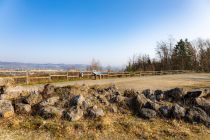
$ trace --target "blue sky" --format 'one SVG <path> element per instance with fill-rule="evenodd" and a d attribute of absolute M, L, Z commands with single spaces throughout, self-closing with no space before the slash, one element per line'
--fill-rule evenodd
<path fill-rule="evenodd" d="M 170 35 L 177 39 L 186 37 L 192 40 L 198 37 L 206 38 L 210 37 L 210 0 L 0 0 L 0 61 L 14 61 L 23 62 L 44 63 L 89 64 L 92 58 L 98 59 L 104 65 L 120 66 L 125 65 L 129 57 L 134 54 L 145 53 L 155 57 L 154 49 L 156 46 L 157 41 L 164 40 Z"/>

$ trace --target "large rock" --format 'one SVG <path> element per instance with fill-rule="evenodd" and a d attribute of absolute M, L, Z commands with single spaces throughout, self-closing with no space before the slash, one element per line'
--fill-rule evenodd
<path fill-rule="evenodd" d="M 97 107 L 98 106 L 94 106 L 88 110 L 88 117 L 92 118 L 103 117 L 105 115 L 102 109 Z"/>
<path fill-rule="evenodd" d="M 54 86 L 50 84 L 46 84 L 44 87 L 44 89 L 42 93 L 43 98 L 46 98 L 44 99 L 51 97 L 52 97 L 52 96 L 55 92 L 55 87 Z"/>
<path fill-rule="evenodd" d="M 31 94 L 26 98 L 25 98 L 24 102 L 29 104 L 33 106 L 34 105 L 40 103 L 42 100 L 42 96 L 37 92 L 31 92 Z"/>
<path fill-rule="evenodd" d="M 0 116 L 6 118 L 10 117 L 14 115 L 14 109 L 12 105 L 11 101 L 7 100 L 0 100 Z"/>
<path fill-rule="evenodd" d="M 127 97 L 134 97 L 138 95 L 139 93 L 133 89 L 128 89 L 124 91 L 124 96 Z"/>
<path fill-rule="evenodd" d="M 20 98 L 25 97 L 29 95 L 30 93 L 27 91 L 9 91 L 7 89 L 5 93 L 0 95 L 0 98 L 3 100 L 13 100 L 22 99 Z"/>
<path fill-rule="evenodd" d="M 158 111 L 160 107 L 160 105 L 154 102 L 149 101 L 149 102 L 146 103 L 144 107 L 147 108 L 152 109 L 156 111 Z"/>
<path fill-rule="evenodd" d="M 210 126 L 210 119 L 206 113 L 205 111 L 200 108 L 196 107 L 191 107 L 193 108 L 190 108 L 187 112 L 185 116 L 186 121 L 191 122 L 189 123 L 194 123 L 194 122 L 198 123 L 202 123 L 207 126 Z"/>
<path fill-rule="evenodd" d="M 149 119 L 157 117 L 156 116 L 156 112 L 154 110 L 146 108 L 142 108 L 140 112 L 138 113 L 140 113 L 140 117 L 141 117 L 145 119 Z"/>
<path fill-rule="evenodd" d="M 159 101 L 163 100 L 164 96 L 164 92 L 161 90 L 155 90 L 154 95 L 156 96 L 156 100 Z"/>
<path fill-rule="evenodd" d="M 175 118 L 180 119 L 184 117 L 186 112 L 186 109 L 177 104 L 175 104 L 172 108 L 171 110 L 173 118 L 174 117 Z"/>
<path fill-rule="evenodd" d="M 149 89 L 145 89 L 147 90 L 143 90 L 142 93 L 143 95 L 144 93 L 145 97 L 147 97 L 148 98 L 151 93 L 151 90 Z"/>
<path fill-rule="evenodd" d="M 59 100 L 60 98 L 57 96 L 53 96 L 55 97 L 51 97 L 45 100 L 40 103 L 41 106 L 52 106 L 56 104 Z"/>
<path fill-rule="evenodd" d="M 28 104 L 19 103 L 15 104 L 15 112 L 18 114 L 27 114 L 31 113 L 31 106 Z"/>
<path fill-rule="evenodd" d="M 149 100 L 146 98 L 144 94 L 140 94 L 136 96 L 135 102 L 137 110 L 140 111 L 142 107 L 143 108 Z"/>
<path fill-rule="evenodd" d="M 202 93 L 202 91 L 200 90 L 193 90 L 195 91 L 191 91 L 187 92 L 185 96 L 183 97 L 186 98 L 195 98 L 199 97 Z"/>
<path fill-rule="evenodd" d="M 38 115 L 45 119 L 55 118 L 56 117 L 60 118 L 62 115 L 63 111 L 64 110 L 56 107 L 50 106 L 46 106 L 41 108 L 40 108 L 37 113 Z"/>
<path fill-rule="evenodd" d="M 0 86 L 3 86 L 7 88 L 8 87 L 12 87 L 16 86 L 15 80 L 12 78 L 0 78 Z"/>
<path fill-rule="evenodd" d="M 167 106 L 163 106 L 159 108 L 160 115 L 164 117 L 169 118 L 171 117 L 171 107 Z"/>
<path fill-rule="evenodd" d="M 210 115 L 210 101 L 205 99 L 206 98 L 196 98 L 195 101 L 197 106 L 198 106 L 204 110 L 208 115 L 209 117 Z"/>
<path fill-rule="evenodd" d="M 0 96 L 2 93 L 3 95 L 6 88 L 5 86 L 0 86 Z"/>
<path fill-rule="evenodd" d="M 188 105 L 194 104 L 196 97 L 197 99 L 200 95 L 201 97 L 202 91 L 200 90 L 194 90 L 196 91 L 192 91 L 185 93 L 187 94 L 183 96 L 183 101 L 184 99 L 185 104 L 190 104 Z"/>
<path fill-rule="evenodd" d="M 85 99 L 82 95 L 78 95 L 74 97 L 73 97 L 70 102 L 70 106 L 79 106 L 83 104 L 84 101 L 85 103 Z"/>
<path fill-rule="evenodd" d="M 83 114 L 83 110 L 81 110 L 81 109 L 77 107 L 74 107 L 72 108 L 68 111 L 64 111 L 62 117 L 64 120 L 72 121 L 76 121 L 80 120 L 83 116 L 84 112 Z"/>
<path fill-rule="evenodd" d="M 110 104 L 109 103 L 106 98 L 102 95 L 98 95 L 97 98 L 99 101 L 101 103 L 106 106 Z"/>
<path fill-rule="evenodd" d="M 164 99 L 168 100 L 169 101 L 177 101 L 181 100 L 182 96 L 183 98 L 184 93 L 183 89 L 179 88 L 175 88 L 170 90 L 169 90 L 164 93 Z"/>

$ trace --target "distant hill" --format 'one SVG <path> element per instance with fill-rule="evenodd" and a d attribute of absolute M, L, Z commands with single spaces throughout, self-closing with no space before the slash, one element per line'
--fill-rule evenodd
<path fill-rule="evenodd" d="M 23 70 L 40 69 L 45 69 L 60 70 L 64 70 L 75 69 L 84 70 L 86 69 L 88 65 L 84 64 L 53 64 L 49 63 L 45 64 L 27 63 L 13 62 L 1 62 L 0 60 L 0 69 L 6 69 Z"/>

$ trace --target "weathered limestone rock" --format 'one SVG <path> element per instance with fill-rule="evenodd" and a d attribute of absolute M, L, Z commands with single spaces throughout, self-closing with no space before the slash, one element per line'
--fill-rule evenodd
<path fill-rule="evenodd" d="M 159 101 L 163 100 L 164 96 L 164 92 L 161 90 L 155 90 L 154 95 L 156 96 L 156 100 Z"/>
<path fill-rule="evenodd" d="M 168 118 L 172 117 L 171 116 L 171 107 L 165 106 L 163 106 L 159 108 L 159 110 L 161 114 L 161 116 Z"/>
<path fill-rule="evenodd" d="M 0 78 L 0 86 L 5 86 L 7 88 L 8 87 L 12 87 L 16 86 L 15 80 L 12 78 Z"/>
<path fill-rule="evenodd" d="M 144 107 L 147 108 L 152 109 L 156 111 L 158 111 L 160 107 L 160 105 L 154 102 L 149 101 L 149 102 L 146 103 Z"/>
<path fill-rule="evenodd" d="M 56 117 L 60 118 L 62 115 L 63 111 L 64 110 L 56 107 L 50 106 L 46 106 L 41 108 L 40 108 L 37 113 L 38 115 L 45 119 L 55 118 Z"/>
<path fill-rule="evenodd" d="M 40 103 L 42 100 L 42 96 L 37 92 L 31 92 L 30 95 L 23 101 L 33 106 L 34 105 Z"/>
<path fill-rule="evenodd" d="M 4 118 L 6 118 L 10 117 L 14 115 L 14 109 L 12 105 L 11 101 L 7 100 L 0 100 L 0 116 Z"/>
<path fill-rule="evenodd" d="M 203 109 L 208 115 L 210 118 L 210 101 L 205 99 L 206 98 L 196 98 L 195 101 L 197 106 Z"/>
<path fill-rule="evenodd" d="M 172 114 L 173 117 L 179 119 L 183 118 L 185 116 L 186 110 L 186 109 L 177 104 L 173 106 L 171 110 Z"/>
<path fill-rule="evenodd" d="M 59 100 L 59 97 L 57 96 L 53 96 L 55 97 L 51 97 L 45 100 L 40 103 L 41 106 L 52 106 L 56 104 Z"/>
<path fill-rule="evenodd" d="M 73 97 L 70 102 L 70 106 L 75 106 L 82 105 L 85 100 L 85 99 L 82 95 L 78 95 L 74 97 Z"/>
<path fill-rule="evenodd" d="M 140 112 L 140 117 L 144 118 L 145 119 L 149 119 L 157 117 L 156 116 L 156 112 L 154 110 L 146 108 L 142 108 Z"/>
<path fill-rule="evenodd" d="M 184 94 L 184 93 L 183 89 L 179 88 L 175 88 L 170 90 L 169 90 L 164 93 L 164 99 L 171 101 L 179 101 L 182 97 Z"/>
<path fill-rule="evenodd" d="M 76 121 L 80 120 L 83 116 L 83 111 L 79 108 L 76 107 L 72 108 L 68 111 L 64 111 L 62 117 L 64 120 L 72 121 Z"/>
<path fill-rule="evenodd" d="M 140 94 L 136 96 L 135 102 L 137 110 L 140 111 L 142 107 L 143 108 L 149 100 L 146 98 L 144 94 Z"/>
<path fill-rule="evenodd" d="M 97 107 L 98 106 L 94 106 L 88 110 L 88 115 L 90 118 L 94 118 L 103 117 L 105 115 L 102 109 Z"/>
<path fill-rule="evenodd" d="M 31 113 L 31 106 L 28 104 L 19 103 L 15 104 L 15 112 L 18 114 L 27 114 Z"/>
<path fill-rule="evenodd" d="M 48 84 L 44 86 L 44 89 L 42 93 L 43 98 L 46 98 L 44 99 L 51 97 L 55 92 L 55 87 L 53 85 L 49 84 Z"/>
<path fill-rule="evenodd" d="M 191 122 L 189 123 L 194 123 L 194 122 L 198 123 L 202 123 L 207 126 L 210 126 L 210 119 L 206 113 L 205 111 L 200 108 L 196 107 L 192 107 L 194 108 L 190 108 L 187 112 L 185 116 L 186 121 Z"/>

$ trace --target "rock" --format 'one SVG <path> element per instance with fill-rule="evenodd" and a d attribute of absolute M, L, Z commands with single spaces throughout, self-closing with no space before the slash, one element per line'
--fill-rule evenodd
<path fill-rule="evenodd" d="M 177 104 L 173 106 L 171 110 L 172 116 L 175 118 L 180 119 L 184 117 L 186 112 L 186 109 L 182 107 Z"/>
<path fill-rule="evenodd" d="M 97 107 L 98 106 L 94 106 L 88 110 L 88 117 L 93 118 L 103 117 L 105 115 L 102 109 Z"/>
<path fill-rule="evenodd" d="M 118 112 L 117 106 L 113 105 L 111 106 L 110 106 L 109 110 L 111 111 L 109 112 L 116 113 Z"/>
<path fill-rule="evenodd" d="M 172 117 L 171 116 L 171 108 L 167 106 L 163 106 L 159 108 L 159 110 L 161 114 L 161 116 L 168 118 Z"/>
<path fill-rule="evenodd" d="M 205 88 L 204 93 L 202 97 L 206 99 L 207 100 L 209 100 L 210 98 L 210 89 L 206 89 Z"/>
<path fill-rule="evenodd" d="M 0 86 L 0 96 L 2 93 L 3 95 L 6 88 L 5 86 Z"/>
<path fill-rule="evenodd" d="M 64 120 L 72 121 L 76 121 L 80 120 L 83 116 L 83 111 L 79 108 L 75 107 L 71 109 L 69 110 L 71 111 L 64 111 L 62 117 Z"/>
<path fill-rule="evenodd" d="M 24 102 L 29 104 L 33 106 L 34 105 L 40 103 L 42 100 L 42 96 L 37 92 L 31 92 L 31 93 L 24 101 Z"/>
<path fill-rule="evenodd" d="M 208 115 L 210 118 L 210 101 L 209 101 L 204 98 L 196 98 L 195 101 L 197 106 L 203 109 Z"/>
<path fill-rule="evenodd" d="M 164 92 L 161 90 L 155 90 L 154 95 L 156 96 L 156 100 L 159 101 L 163 100 L 164 96 Z"/>
<path fill-rule="evenodd" d="M 15 104 L 15 112 L 18 114 L 27 114 L 31 113 L 31 106 L 28 104 L 19 103 Z"/>
<path fill-rule="evenodd" d="M 110 104 L 109 103 L 106 98 L 102 95 L 98 95 L 100 96 L 97 96 L 97 98 L 99 101 L 101 103 L 106 106 Z"/>
<path fill-rule="evenodd" d="M 6 118 L 10 117 L 14 115 L 14 109 L 12 105 L 11 101 L 7 100 L 0 100 L 0 116 L 4 118 Z"/>
<path fill-rule="evenodd" d="M 40 105 L 43 106 L 52 106 L 56 104 L 59 100 L 59 97 L 57 96 L 53 97 L 51 97 L 47 99 L 46 100 L 41 102 Z"/>
<path fill-rule="evenodd" d="M 150 94 L 148 97 L 151 101 L 155 101 L 156 100 L 156 96 L 154 94 Z"/>
<path fill-rule="evenodd" d="M 44 99 L 51 97 L 55 92 L 55 87 L 54 86 L 50 84 L 46 84 L 44 87 L 44 89 L 42 93 L 43 98 L 46 98 Z"/>
<path fill-rule="evenodd" d="M 30 93 L 26 91 L 20 91 L 22 92 L 18 91 L 7 91 L 9 90 L 5 91 L 5 93 L 0 95 L 0 98 L 3 100 L 16 100 L 21 98 L 24 97 L 28 96 Z"/>
<path fill-rule="evenodd" d="M 202 93 L 202 91 L 200 90 L 197 90 L 193 91 L 187 92 L 187 94 L 183 96 L 184 100 L 189 100 L 190 99 L 191 100 L 199 97 Z"/>
<path fill-rule="evenodd" d="M 149 119 L 157 117 L 156 116 L 156 112 L 154 110 L 146 108 L 142 108 L 140 112 L 139 112 L 141 117 L 145 119 Z"/>
<path fill-rule="evenodd" d="M 144 94 L 140 94 L 136 96 L 135 102 L 137 110 L 140 111 L 142 107 L 144 107 L 149 100 L 146 98 Z"/>
<path fill-rule="evenodd" d="M 183 89 L 179 88 L 176 88 L 169 90 L 164 93 L 164 99 L 171 101 L 179 101 L 182 97 L 184 94 Z"/>
<path fill-rule="evenodd" d="M 143 90 L 142 93 L 143 95 L 144 93 L 145 97 L 149 98 L 150 93 L 151 95 L 151 90 L 149 89 L 145 89 L 147 90 Z"/>
<path fill-rule="evenodd" d="M 140 93 L 137 92 L 133 89 L 128 89 L 124 91 L 124 96 L 127 97 L 134 97 L 138 95 Z"/>
<path fill-rule="evenodd" d="M 195 107 L 191 107 L 193 108 L 190 108 L 187 112 L 185 116 L 185 120 L 191 123 L 195 123 L 194 122 L 198 123 L 202 123 L 207 126 L 210 126 L 210 120 L 208 116 L 205 111 L 204 112 L 201 108 Z"/>
<path fill-rule="evenodd" d="M 144 107 L 147 108 L 152 109 L 156 111 L 158 111 L 160 107 L 160 105 L 154 102 L 150 102 L 152 101 L 148 102 L 147 102 Z"/>
<path fill-rule="evenodd" d="M 123 102 L 124 101 L 126 97 L 120 96 L 122 95 L 117 95 L 114 100 L 114 102 L 119 103 Z"/>
<path fill-rule="evenodd" d="M 7 88 L 8 87 L 12 87 L 16 86 L 15 80 L 12 78 L 0 78 L 0 86 L 3 86 Z"/>
<path fill-rule="evenodd" d="M 40 108 L 37 113 L 38 115 L 45 119 L 55 118 L 56 117 L 60 118 L 62 116 L 63 110 L 63 109 L 58 108 L 51 106 L 46 106 L 41 108 Z"/>
<path fill-rule="evenodd" d="M 70 106 L 75 106 L 82 105 L 85 100 L 85 99 L 82 95 L 78 95 L 74 97 L 73 97 L 70 102 Z"/>

